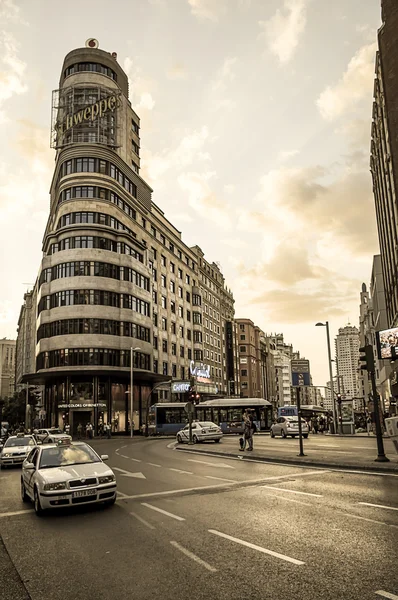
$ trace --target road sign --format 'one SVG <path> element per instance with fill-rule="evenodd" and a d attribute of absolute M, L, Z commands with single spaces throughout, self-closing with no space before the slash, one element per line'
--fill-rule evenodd
<path fill-rule="evenodd" d="M 292 386 L 295 387 L 309 386 L 311 384 L 310 379 L 310 365 L 308 360 L 304 359 L 297 359 L 291 361 L 292 382 Z"/>
<path fill-rule="evenodd" d="M 189 415 L 193 414 L 194 410 L 194 404 L 191 402 L 189 402 L 185 404 L 184 408 L 185 412 Z"/>

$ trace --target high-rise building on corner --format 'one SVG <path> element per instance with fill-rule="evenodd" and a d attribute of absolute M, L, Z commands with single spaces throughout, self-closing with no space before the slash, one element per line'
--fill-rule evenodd
<path fill-rule="evenodd" d="M 341 383 L 340 390 L 341 394 L 347 399 L 354 399 L 354 410 L 362 409 L 362 404 L 359 399 L 359 380 L 358 376 L 359 360 L 359 350 L 360 344 L 359 331 L 357 327 L 348 324 L 348 325 L 339 329 L 335 341 L 336 358 L 338 362 L 338 370 Z"/>
<path fill-rule="evenodd" d="M 140 176 L 140 120 L 128 98 L 128 78 L 118 63 L 116 54 L 102 51 L 94 39 L 85 47 L 73 50 L 65 57 L 57 90 L 52 93 L 51 145 L 55 151 L 55 168 L 50 190 L 50 212 L 43 240 L 43 256 L 36 285 L 21 310 L 18 335 L 18 382 L 44 385 L 44 404 L 47 425 L 61 425 L 67 420 L 75 433 L 78 424 L 110 422 L 114 432 L 128 432 L 131 421 L 137 430 L 145 421 L 146 405 L 155 384 L 170 378 L 188 380 L 195 364 L 204 362 L 210 367 L 211 377 L 221 391 L 227 392 L 226 368 L 231 387 L 235 385 L 236 368 L 233 343 L 231 353 L 225 346 L 225 330 L 234 322 L 234 299 L 217 264 L 206 260 L 199 246 L 189 247 L 182 240 L 181 232 L 168 221 L 164 213 L 152 200 L 152 189 Z M 132 353 L 134 370 L 133 415 L 130 410 L 130 359 Z M 32 362 L 32 337 L 35 357 Z"/>
<path fill-rule="evenodd" d="M 4 399 L 13 396 L 15 389 L 15 372 L 16 350 L 16 341 L 5 338 L 0 340 L 0 399 Z"/>
<path fill-rule="evenodd" d="M 371 138 L 371 155 L 370 164 L 372 176 L 380 250 L 385 290 L 387 318 L 389 327 L 398 326 L 398 207 L 397 203 L 398 187 L 398 107 L 397 103 L 398 91 L 398 3 L 394 0 L 382 0 L 382 25 L 378 32 L 378 50 L 376 56 Z"/>

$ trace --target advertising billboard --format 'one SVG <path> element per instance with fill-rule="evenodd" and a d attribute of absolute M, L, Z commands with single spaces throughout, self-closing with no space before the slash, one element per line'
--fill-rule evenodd
<path fill-rule="evenodd" d="M 387 359 L 394 360 L 398 358 L 398 328 L 390 328 L 392 329 L 383 330 L 376 333 L 377 346 L 378 356 L 379 359 Z"/>

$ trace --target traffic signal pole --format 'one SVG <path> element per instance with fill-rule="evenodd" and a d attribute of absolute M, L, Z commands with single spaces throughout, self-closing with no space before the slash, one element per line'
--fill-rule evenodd
<path fill-rule="evenodd" d="M 377 462 L 389 462 L 388 456 L 386 457 L 384 449 L 383 437 L 380 419 L 379 398 L 376 385 L 375 370 L 375 364 L 373 352 L 373 345 L 367 345 L 358 349 L 360 353 L 364 354 L 364 356 L 360 356 L 360 361 L 363 361 L 359 368 L 362 370 L 367 370 L 369 373 L 371 381 L 375 418 L 377 445 L 378 457 L 374 460 Z"/>
<path fill-rule="evenodd" d="M 301 418 L 301 414 L 300 393 L 300 387 L 296 387 L 296 396 L 297 408 L 298 418 L 299 440 L 299 452 L 298 456 L 306 456 L 304 453 L 303 444 L 302 427 Z"/>

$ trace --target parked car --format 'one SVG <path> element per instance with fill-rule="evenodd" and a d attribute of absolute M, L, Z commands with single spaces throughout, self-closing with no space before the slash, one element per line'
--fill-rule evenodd
<path fill-rule="evenodd" d="M 37 443 L 33 435 L 25 435 L 24 433 L 20 433 L 14 436 L 11 436 L 5 441 L 0 453 L 0 465 L 3 469 L 9 466 L 18 465 L 22 465 L 23 462 L 32 449 Z"/>
<path fill-rule="evenodd" d="M 293 438 L 299 435 L 299 431 L 298 427 L 299 425 L 297 416 L 287 416 L 283 417 L 279 417 L 275 423 L 271 427 L 270 434 L 272 438 L 279 434 L 283 439 L 290 435 Z M 307 423 L 304 419 L 301 419 L 302 433 L 304 438 L 308 438 L 309 430 Z"/>
<path fill-rule="evenodd" d="M 109 459 L 107 455 L 100 456 L 86 443 L 63 439 L 54 444 L 46 444 L 35 447 L 24 462 L 22 467 L 21 486 L 21 497 L 23 502 L 33 501 L 36 514 L 40 516 L 47 509 L 98 503 L 106 505 L 113 505 L 116 500 L 116 479 L 114 473 L 104 462 Z"/>
<path fill-rule="evenodd" d="M 194 421 L 192 424 L 192 440 L 195 444 L 199 442 L 211 440 L 218 443 L 222 439 L 223 435 L 221 428 L 216 424 L 212 422 L 204 422 Z M 189 424 L 182 429 L 178 432 L 176 437 L 178 443 L 189 442 Z"/>
<path fill-rule="evenodd" d="M 44 428 L 42 429 L 34 430 L 34 435 L 38 441 L 40 441 L 43 443 L 55 443 L 61 439 L 67 439 L 71 440 L 72 439 L 70 435 L 63 433 L 61 429 L 57 428 Z"/>

